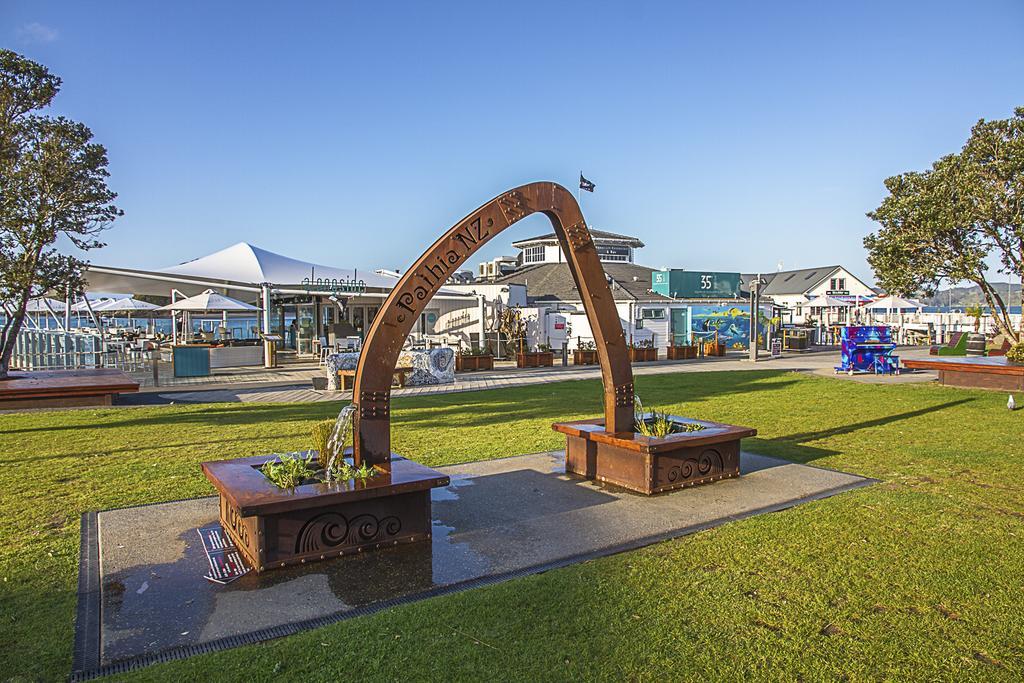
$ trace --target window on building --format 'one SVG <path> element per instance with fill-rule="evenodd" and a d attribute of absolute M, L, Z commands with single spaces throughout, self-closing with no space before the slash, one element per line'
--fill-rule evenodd
<path fill-rule="evenodd" d="M 646 308 L 641 310 L 641 318 L 646 319 L 661 320 L 665 319 L 665 310 L 661 308 Z"/>
<path fill-rule="evenodd" d="M 538 263 L 544 261 L 544 246 L 531 246 L 525 248 L 523 252 L 523 263 Z"/>

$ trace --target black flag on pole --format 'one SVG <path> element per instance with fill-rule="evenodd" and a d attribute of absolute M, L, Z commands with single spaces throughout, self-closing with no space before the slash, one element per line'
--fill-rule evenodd
<path fill-rule="evenodd" d="M 594 192 L 596 186 L 593 182 L 586 179 L 581 172 L 580 176 L 579 185 L 580 189 L 590 192 Z"/>

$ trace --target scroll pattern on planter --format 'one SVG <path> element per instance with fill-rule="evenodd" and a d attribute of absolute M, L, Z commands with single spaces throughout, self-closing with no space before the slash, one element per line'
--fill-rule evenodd
<path fill-rule="evenodd" d="M 697 476 L 702 477 L 717 473 L 721 473 L 724 469 L 724 461 L 718 450 L 709 448 L 705 450 L 696 458 L 688 458 L 670 468 L 666 474 L 667 481 L 671 483 L 689 480 Z"/>
<path fill-rule="evenodd" d="M 386 516 L 381 518 L 369 513 L 355 515 L 350 519 L 339 513 L 327 512 L 313 517 L 304 524 L 297 535 L 295 553 L 302 554 L 314 552 L 343 545 L 369 542 L 395 536 L 401 531 L 402 525 L 400 519 L 395 516 Z"/>

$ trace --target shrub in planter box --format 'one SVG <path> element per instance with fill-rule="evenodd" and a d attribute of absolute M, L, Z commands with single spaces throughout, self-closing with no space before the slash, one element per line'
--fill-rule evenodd
<path fill-rule="evenodd" d="M 494 356 L 489 353 L 482 353 L 461 353 L 456 356 L 456 371 L 494 370 Z"/>
<path fill-rule="evenodd" d="M 630 360 L 633 362 L 648 362 L 657 360 L 657 350 L 652 344 L 646 343 L 641 343 L 630 347 Z"/>
<path fill-rule="evenodd" d="M 754 429 L 654 412 L 645 413 L 638 403 L 634 433 L 612 434 L 604 431 L 604 418 L 553 424 L 553 428 L 567 436 L 566 472 L 617 485 L 648 495 L 739 476 L 740 439 L 757 435 Z"/>
<path fill-rule="evenodd" d="M 695 359 L 697 356 L 697 347 L 693 345 L 684 345 L 680 346 L 669 346 L 667 349 L 667 358 L 670 360 L 674 360 Z"/>
<path fill-rule="evenodd" d="M 518 353 L 516 359 L 518 368 L 538 367 L 553 367 L 554 353 L 549 350 L 530 351 Z"/>
<path fill-rule="evenodd" d="M 593 365 L 598 363 L 597 351 L 592 349 L 578 349 L 573 352 L 573 365 Z"/>
<path fill-rule="evenodd" d="M 704 342 L 703 347 L 705 356 L 725 356 L 725 346 L 718 342 Z"/>

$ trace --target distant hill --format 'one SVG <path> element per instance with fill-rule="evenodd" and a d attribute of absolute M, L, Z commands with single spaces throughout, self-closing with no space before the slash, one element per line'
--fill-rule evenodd
<path fill-rule="evenodd" d="M 918 300 L 927 305 L 938 306 L 948 306 L 961 307 L 969 305 L 984 305 L 985 303 L 980 287 L 972 285 L 970 286 L 941 290 L 932 297 L 922 297 Z M 1010 305 L 1020 305 L 1021 288 L 1019 284 L 1009 284 L 1011 296 Z M 1007 283 L 994 283 L 994 287 L 1006 301 Z"/>

